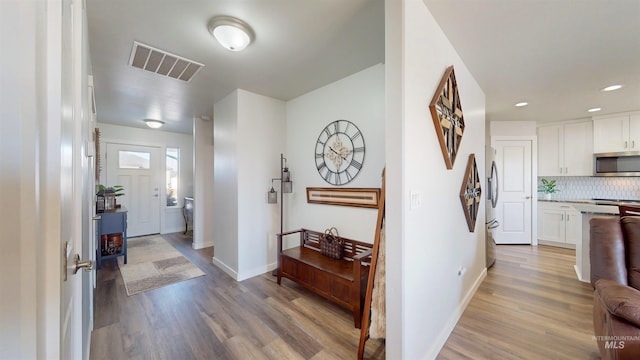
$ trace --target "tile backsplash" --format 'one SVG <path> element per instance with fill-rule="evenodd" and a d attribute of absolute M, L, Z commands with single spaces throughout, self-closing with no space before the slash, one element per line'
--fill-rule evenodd
<path fill-rule="evenodd" d="M 538 177 L 538 186 L 542 178 L 549 180 L 556 180 L 558 192 L 552 195 L 551 199 L 590 199 L 594 198 L 613 199 L 623 199 L 636 200 L 640 199 L 640 177 Z M 538 197 L 542 196 L 539 192 Z"/>

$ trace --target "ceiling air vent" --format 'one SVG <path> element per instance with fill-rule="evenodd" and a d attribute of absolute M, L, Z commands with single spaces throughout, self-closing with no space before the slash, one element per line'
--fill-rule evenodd
<path fill-rule="evenodd" d="M 132 50 L 129 61 L 131 66 L 158 74 L 187 82 L 189 82 L 193 77 L 204 65 L 177 55 L 134 41 Z"/>

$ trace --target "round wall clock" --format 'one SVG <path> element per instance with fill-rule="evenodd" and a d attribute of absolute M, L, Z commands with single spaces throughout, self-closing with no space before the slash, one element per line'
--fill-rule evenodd
<path fill-rule="evenodd" d="M 363 165 L 365 154 L 365 144 L 362 134 L 356 125 L 349 121 L 345 120 L 336 120 L 327 125 L 321 132 L 317 140 L 315 147 L 315 159 L 316 167 L 321 177 L 330 184 L 335 185 L 343 185 L 352 181 L 360 171 Z"/>

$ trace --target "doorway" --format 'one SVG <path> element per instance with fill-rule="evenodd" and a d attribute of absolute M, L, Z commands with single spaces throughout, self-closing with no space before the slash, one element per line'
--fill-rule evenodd
<path fill-rule="evenodd" d="M 494 239 L 497 244 L 532 244 L 533 237 L 532 226 L 533 220 L 532 215 L 533 201 L 532 176 L 533 172 L 532 165 L 532 156 L 533 140 L 491 139 L 492 147 L 496 149 L 496 155 L 495 159 L 499 174 L 501 174 L 501 180 L 498 186 L 500 194 L 495 211 L 496 218 L 501 226 L 494 231 Z"/>
<path fill-rule="evenodd" d="M 107 186 L 122 185 L 125 190 L 125 195 L 118 198 L 117 201 L 128 210 L 127 220 L 128 224 L 127 231 L 129 237 L 160 233 L 160 195 L 161 149 L 157 147 L 112 143 L 107 143 L 106 159 L 107 169 L 106 174 Z"/>

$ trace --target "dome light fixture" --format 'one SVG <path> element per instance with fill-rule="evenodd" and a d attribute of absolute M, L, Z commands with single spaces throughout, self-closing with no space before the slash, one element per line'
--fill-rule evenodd
<path fill-rule="evenodd" d="M 255 34 L 249 25 L 240 19 L 228 16 L 216 16 L 211 19 L 208 24 L 208 28 L 211 33 L 222 46 L 228 50 L 236 52 L 245 49 L 255 38 Z"/>
<path fill-rule="evenodd" d="M 623 85 L 621 84 L 616 84 L 614 85 L 608 86 L 600 90 L 604 92 L 614 91 L 619 89 L 623 87 Z"/>
<path fill-rule="evenodd" d="M 523 107 L 528 105 L 528 102 L 526 102 L 522 101 L 524 102 L 519 102 L 515 104 L 515 107 Z"/>
<path fill-rule="evenodd" d="M 593 107 L 595 108 L 591 108 L 586 111 L 590 112 L 597 112 L 603 110 L 599 107 Z"/>
<path fill-rule="evenodd" d="M 157 129 L 163 126 L 164 124 L 164 122 L 159 120 L 151 119 L 144 119 L 144 121 L 148 127 L 153 129 Z"/>

